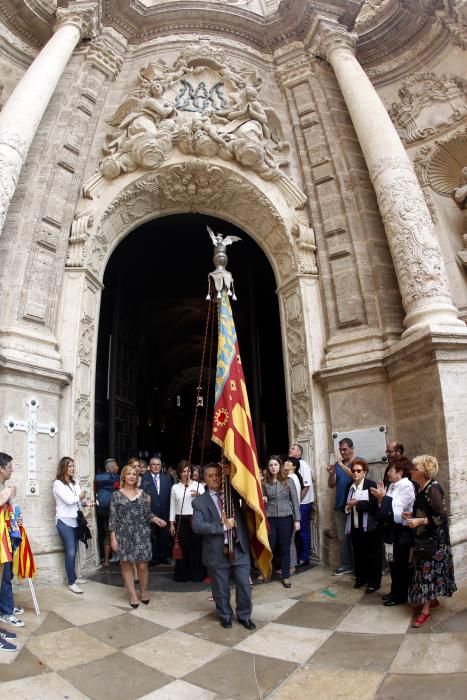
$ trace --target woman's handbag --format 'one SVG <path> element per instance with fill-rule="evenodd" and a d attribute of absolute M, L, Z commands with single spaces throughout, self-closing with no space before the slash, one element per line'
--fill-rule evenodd
<path fill-rule="evenodd" d="M 88 526 L 87 520 L 80 508 L 77 513 L 78 540 L 85 544 L 85 547 L 88 548 L 88 540 L 92 539 L 92 535 L 90 530 Z"/>
<path fill-rule="evenodd" d="M 427 538 L 416 538 L 413 545 L 413 553 L 415 561 L 417 562 L 429 560 L 434 556 L 436 549 L 436 540 L 432 537 Z"/>
<path fill-rule="evenodd" d="M 183 559 L 183 551 L 182 547 L 178 538 L 178 533 L 175 537 L 173 546 L 172 551 L 172 558 L 175 560 L 179 560 Z"/>

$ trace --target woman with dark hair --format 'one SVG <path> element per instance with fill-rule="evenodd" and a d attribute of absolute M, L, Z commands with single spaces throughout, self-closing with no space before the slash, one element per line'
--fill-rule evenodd
<path fill-rule="evenodd" d="M 285 473 L 294 483 L 297 493 L 297 497 L 300 503 L 303 489 L 305 488 L 303 480 L 299 470 L 300 468 L 300 460 L 297 458 L 288 456 L 283 459 Z M 296 539 L 300 534 L 294 530 L 291 537 L 290 556 L 291 574 L 295 574 L 295 568 L 298 562 L 297 555 L 297 544 Z"/>
<path fill-rule="evenodd" d="M 82 505 L 87 506 L 92 505 L 92 501 L 86 501 L 86 491 L 80 489 L 79 481 L 75 477 L 75 467 L 74 460 L 69 457 L 62 457 L 58 463 L 56 478 L 53 484 L 53 493 L 56 504 L 56 516 L 55 520 L 58 533 L 62 540 L 65 552 L 65 566 L 69 589 L 74 593 L 79 594 L 83 593 L 79 585 L 87 582 L 77 578 L 75 570 L 76 557 L 78 549 L 78 511 Z"/>
<path fill-rule="evenodd" d="M 419 487 L 412 513 L 408 512 L 402 513 L 407 519 L 407 523 L 414 533 L 413 562 L 415 568 L 408 593 L 408 602 L 421 608 L 411 627 L 419 628 L 432 618 L 429 610 L 439 606 L 438 597 L 451 597 L 457 589 L 454 577 L 454 570 L 448 523 L 448 518 L 443 489 L 436 479 L 439 469 L 437 458 L 430 455 L 414 457 L 411 475 L 413 480 Z"/>
<path fill-rule="evenodd" d="M 270 527 L 269 536 L 269 542 L 272 553 L 277 548 L 277 553 L 280 560 L 282 583 L 285 588 L 291 588 L 290 575 L 290 548 L 292 533 L 300 529 L 300 509 L 295 484 L 285 473 L 282 459 L 277 455 L 272 455 L 269 459 L 263 485 L 263 490 L 266 506 L 266 513 Z"/>
<path fill-rule="evenodd" d="M 207 574 L 206 570 L 202 563 L 202 537 L 194 533 L 192 529 L 192 519 L 193 513 L 192 500 L 205 492 L 203 484 L 191 480 L 191 469 L 187 460 L 180 460 L 177 469 L 178 482 L 172 486 L 170 497 L 170 513 L 169 518 L 170 532 L 173 537 L 177 536 L 182 552 L 182 558 L 175 560 L 174 580 L 181 582 L 194 581 L 199 582 L 203 581 Z"/>
<path fill-rule="evenodd" d="M 382 545 L 381 534 L 377 524 L 378 502 L 371 490 L 377 487 L 375 482 L 367 478 L 368 470 L 368 463 L 360 457 L 352 462 L 351 471 L 353 481 L 346 489 L 344 511 L 347 515 L 345 534 L 350 534 L 353 550 L 356 581 L 353 587 L 357 589 L 367 584 L 365 594 L 371 594 L 380 588 L 382 571 Z"/>
<path fill-rule="evenodd" d="M 152 553 L 150 522 L 160 527 L 166 527 L 167 523 L 153 514 L 150 509 L 151 497 L 138 487 L 138 471 L 134 466 L 126 465 L 121 472 L 120 481 L 120 489 L 113 494 L 110 507 L 109 527 L 111 547 L 113 551 L 119 554 L 122 577 L 130 597 L 130 606 L 137 609 L 139 603 L 135 588 L 133 565 L 136 564 L 140 587 L 141 602 L 147 605 L 149 601 L 147 590 L 148 580 L 148 563 L 151 559 Z"/>
<path fill-rule="evenodd" d="M 414 486 L 407 476 L 406 466 L 403 461 L 395 460 L 387 471 L 387 479 L 388 485 L 385 489 L 382 482 L 377 489 L 371 487 L 370 492 L 377 498 L 379 506 L 378 520 L 382 526 L 385 552 L 391 575 L 391 591 L 383 597 L 383 605 L 388 606 L 394 606 L 399 604 L 406 603 L 409 583 L 409 559 L 412 543 L 412 535 L 401 513 L 412 510 L 415 497 Z"/>

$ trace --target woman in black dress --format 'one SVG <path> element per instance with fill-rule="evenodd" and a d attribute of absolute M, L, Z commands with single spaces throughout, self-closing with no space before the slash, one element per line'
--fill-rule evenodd
<path fill-rule="evenodd" d="M 438 597 L 450 597 L 457 589 L 454 577 L 454 570 L 447 515 L 443 489 L 436 479 L 439 469 L 437 459 L 429 454 L 414 458 L 411 474 L 412 480 L 418 484 L 419 490 L 414 503 L 413 513 L 402 513 L 407 519 L 407 523 L 414 533 L 414 546 L 413 555 L 414 572 L 408 595 L 409 603 L 421 606 L 421 610 L 412 624 L 413 627 L 421 627 L 431 618 L 430 609 L 439 606 Z"/>
<path fill-rule="evenodd" d="M 358 458 L 352 462 L 351 470 L 353 483 L 348 486 L 345 498 L 346 504 L 344 509 L 347 514 L 347 519 L 345 533 L 350 535 L 353 549 L 356 581 L 354 587 L 358 589 L 367 584 L 365 594 L 373 593 L 380 588 L 382 571 L 382 539 L 377 523 L 378 501 L 371 491 L 377 487 L 375 482 L 367 478 L 368 470 L 368 465 L 365 460 Z"/>
<path fill-rule="evenodd" d="M 154 523 L 160 527 L 166 527 L 167 523 L 150 512 L 150 496 L 137 487 L 138 477 L 137 469 L 133 466 L 127 465 L 122 470 L 120 480 L 120 489 L 113 494 L 110 506 L 109 528 L 111 549 L 119 555 L 122 576 L 130 597 L 130 606 L 137 609 L 139 603 L 135 588 L 133 565 L 136 564 L 140 587 L 141 602 L 147 605 L 149 601 L 147 590 L 148 582 L 148 563 L 151 559 L 152 553 L 150 522 Z"/>

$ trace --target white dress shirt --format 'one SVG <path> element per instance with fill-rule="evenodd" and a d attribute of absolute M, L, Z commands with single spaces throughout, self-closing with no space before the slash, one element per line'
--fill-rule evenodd
<path fill-rule="evenodd" d="M 311 467 L 307 461 L 300 459 L 300 468 L 299 470 L 303 480 L 304 487 L 309 487 L 306 493 L 301 501 L 299 500 L 301 504 L 308 504 L 314 502 L 314 494 L 312 480 L 312 471 Z"/>
<path fill-rule="evenodd" d="M 192 515 L 193 513 L 192 502 L 195 497 L 204 493 L 205 489 L 204 485 L 198 482 L 191 481 L 186 490 L 185 498 L 184 499 L 185 485 L 180 482 L 172 486 L 170 497 L 170 508 L 169 521 L 171 522 L 175 521 L 175 515 Z M 191 493 L 193 491 L 198 493 L 194 497 Z M 183 512 L 182 509 L 182 501 L 183 503 Z"/>

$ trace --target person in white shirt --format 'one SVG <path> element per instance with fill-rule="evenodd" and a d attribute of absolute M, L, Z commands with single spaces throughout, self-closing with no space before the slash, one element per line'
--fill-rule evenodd
<path fill-rule="evenodd" d="M 405 519 L 402 514 L 406 512 L 412 512 L 415 496 L 415 490 L 414 485 L 408 477 L 409 472 L 403 462 L 394 460 L 387 473 L 389 484 L 386 490 L 383 483 L 379 483 L 377 488 L 372 490 L 373 495 L 377 498 L 380 508 L 378 521 L 384 526 L 384 545 L 391 575 L 391 592 L 383 596 L 383 603 L 386 607 L 407 603 L 409 580 L 409 560 L 413 541 L 412 534 Z"/>
<path fill-rule="evenodd" d="M 185 459 L 178 464 L 177 471 L 178 483 L 174 484 L 171 489 L 170 498 L 169 528 L 172 536 L 177 538 L 182 550 L 183 558 L 175 560 L 174 580 L 180 582 L 195 581 L 202 582 L 208 573 L 202 563 L 202 538 L 194 533 L 192 529 L 192 520 L 193 512 L 192 503 L 195 498 L 204 493 L 205 489 L 203 484 L 191 480 L 191 467 Z"/>
<path fill-rule="evenodd" d="M 289 449 L 289 457 L 294 457 L 300 460 L 300 468 L 299 472 L 303 481 L 303 486 L 300 501 L 301 527 L 299 532 L 297 557 L 298 558 L 297 567 L 309 565 L 310 552 L 311 548 L 311 517 L 314 499 L 314 494 L 312 480 L 312 472 L 311 467 L 307 461 L 302 459 L 303 451 L 303 447 L 297 443 L 293 443 Z"/>
<path fill-rule="evenodd" d="M 56 478 L 53 484 L 53 493 L 56 503 L 56 528 L 63 542 L 65 553 L 65 566 L 69 589 L 74 593 L 79 594 L 84 593 L 78 584 L 86 583 L 85 580 L 77 578 L 75 570 L 76 557 L 78 549 L 78 511 L 82 505 L 92 505 L 92 501 L 86 501 L 86 491 L 80 489 L 79 481 L 75 479 L 75 467 L 74 460 L 69 457 L 62 457 L 58 463 Z"/>

